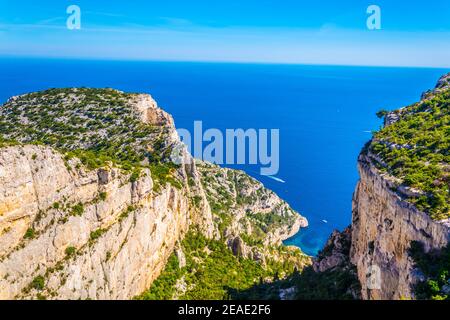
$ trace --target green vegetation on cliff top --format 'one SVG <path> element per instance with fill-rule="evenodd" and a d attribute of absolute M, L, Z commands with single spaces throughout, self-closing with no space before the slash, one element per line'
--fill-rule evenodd
<path fill-rule="evenodd" d="M 44 91 L 27 94 L 12 99 L 0 107 L 0 147 L 18 144 L 31 144 L 51 146 L 65 155 L 65 159 L 78 158 L 88 169 L 97 169 L 110 163 L 132 174 L 130 180 L 136 180 L 142 168 L 147 167 L 151 169 L 153 178 L 161 183 L 170 182 L 178 187 L 179 183 L 171 175 L 175 167 L 162 161 L 170 151 L 170 147 L 163 145 L 167 128 L 163 126 L 158 126 L 143 122 L 132 104 L 138 94 L 126 93 L 111 89 L 67 88 L 66 89 L 51 89 Z"/>
<path fill-rule="evenodd" d="M 171 146 L 167 145 L 169 129 L 163 125 L 154 125 L 143 122 L 133 105 L 137 95 L 109 89 L 53 89 L 24 95 L 11 99 L 0 108 L 0 147 L 30 144 L 50 146 L 64 155 L 70 170 L 70 159 L 77 158 L 89 169 L 97 169 L 112 164 L 130 174 L 130 181 L 135 181 L 143 168 L 150 168 L 156 189 L 167 182 L 181 188 L 181 183 L 172 175 L 178 166 L 166 161 Z M 260 234 L 241 234 L 245 243 L 254 245 L 270 255 L 263 262 L 233 254 L 225 240 L 209 240 L 197 232 L 191 230 L 181 244 L 186 257 L 186 266 L 180 268 L 178 260 L 174 252 L 162 274 L 140 298 L 145 299 L 166 299 L 175 297 L 189 299 L 225 299 L 230 297 L 230 292 L 245 290 L 257 284 L 287 276 L 301 265 L 309 263 L 309 257 L 304 256 L 300 250 L 293 250 L 280 246 L 263 247 L 262 242 L 266 232 L 285 224 L 292 224 L 296 213 L 284 203 L 267 214 L 246 212 L 246 218 Z M 250 207 L 259 200 L 263 201 L 272 194 L 261 185 L 252 190 L 257 183 L 241 172 L 225 171 L 212 165 L 212 171 L 201 174 L 203 184 L 206 189 L 216 223 L 220 224 L 221 236 L 231 220 L 236 207 Z M 101 228 L 91 232 L 89 241 L 91 245 L 107 231 Z M 83 203 L 79 203 L 70 208 L 72 215 L 81 215 L 84 211 Z M 70 246 L 65 252 L 67 259 L 75 254 L 76 249 Z M 192 199 L 198 206 L 203 199 L 198 196 Z M 229 181 L 231 189 L 225 189 L 222 184 Z M 99 199 L 106 199 L 107 193 L 99 194 Z M 249 194 L 233 191 L 241 191 L 246 188 L 250 190 Z M 54 207 L 59 208 L 60 204 L 55 202 Z M 35 236 L 31 229 L 30 238 Z M 207 191 L 215 191 L 214 196 Z"/>
<path fill-rule="evenodd" d="M 395 112 L 399 116 L 399 120 L 385 127 L 376 133 L 369 146 L 371 153 L 375 155 L 374 161 L 380 170 L 398 178 L 398 186 L 409 187 L 411 192 L 403 193 L 407 200 L 412 203 L 420 210 L 426 212 L 434 219 L 438 220 L 450 218 L 450 112 L 450 90 L 447 85 L 440 90 L 433 93 L 429 93 L 425 99 L 415 104 Z"/>

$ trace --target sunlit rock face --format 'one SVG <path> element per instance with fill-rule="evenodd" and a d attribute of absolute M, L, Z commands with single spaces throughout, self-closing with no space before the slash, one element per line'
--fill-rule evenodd
<path fill-rule="evenodd" d="M 164 268 L 170 255 L 175 251 L 180 258 L 184 256 L 179 244 L 189 229 L 194 229 L 208 238 L 221 239 L 226 242 L 239 236 L 246 227 L 239 225 L 239 218 L 249 212 L 285 217 L 267 235 L 264 245 L 280 245 L 282 240 L 297 232 L 300 227 L 306 225 L 306 221 L 273 193 L 243 173 L 195 161 L 185 150 L 181 148 L 182 165 L 170 166 L 170 171 L 161 173 L 157 170 L 164 167 L 171 150 L 181 144 L 171 116 L 158 107 L 150 95 L 127 94 L 111 89 L 67 89 L 14 97 L 0 111 L 0 115 L 34 131 L 25 130 L 21 133 L 12 129 L 4 136 L 16 141 L 2 144 L 0 139 L 0 299 L 130 299 L 148 289 Z M 68 157 L 67 150 L 89 147 L 99 139 L 125 141 L 134 134 L 137 138 L 129 143 L 140 152 L 157 154 L 160 166 L 151 166 L 148 159 L 142 160 L 142 169 L 138 175 L 118 164 L 107 161 L 95 168 L 89 167 L 76 156 Z M 218 183 L 233 184 L 235 175 L 247 181 L 239 190 L 252 198 L 250 202 L 238 203 L 236 196 L 232 200 L 233 211 L 229 211 L 233 222 L 225 238 L 218 230 L 218 217 L 211 211 L 212 192 L 218 180 L 204 181 L 212 173 L 223 178 Z M 55 145 L 29 144 L 38 129 L 51 134 L 61 134 L 53 128 L 42 128 L 45 122 L 36 111 L 48 102 L 50 106 L 45 109 L 46 116 L 59 117 L 58 121 L 74 124 L 69 131 L 61 125 L 67 135 L 55 140 Z M 102 112 L 110 112 L 110 125 L 104 128 L 90 118 L 103 117 Z M 240 251 L 255 260 L 264 261 L 262 254 L 246 247 Z M 135 127 L 148 129 L 149 136 L 142 135 Z M 91 131 L 82 129 L 85 123 L 92 126 Z M 70 130 L 82 130 L 76 135 L 72 135 Z M 58 107 L 52 108 L 51 103 L 56 103 Z M 127 127 L 128 122 L 135 126 Z"/>

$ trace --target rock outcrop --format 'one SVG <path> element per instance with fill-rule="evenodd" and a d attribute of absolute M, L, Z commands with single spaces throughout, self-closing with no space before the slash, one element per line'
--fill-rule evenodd
<path fill-rule="evenodd" d="M 449 219 L 433 219 L 428 212 L 420 211 L 414 203 L 420 197 L 431 197 L 425 191 L 406 185 L 402 178 L 394 175 L 388 162 L 371 148 L 375 141 L 385 148 L 397 150 L 418 148 L 414 145 L 394 143 L 388 139 L 379 140 L 375 138 L 365 146 L 358 158 L 358 167 L 360 178 L 354 193 L 352 203 L 352 224 L 342 232 L 334 231 L 324 248 L 314 260 L 313 267 L 317 274 L 327 273 L 331 270 L 356 270 L 361 289 L 359 293 L 351 295 L 365 299 L 386 300 L 415 298 L 415 285 L 427 280 L 410 251 L 414 243 L 420 243 L 426 253 L 436 252 L 448 245 L 450 238 L 450 228 Z M 395 124 L 406 116 L 414 115 L 414 112 L 421 113 L 431 112 L 433 105 L 445 100 L 445 96 L 435 101 L 436 95 L 445 94 L 450 88 L 450 73 L 440 78 L 435 88 L 424 93 L 420 102 L 411 106 L 387 113 L 384 120 L 385 128 Z M 437 165 L 446 170 L 448 164 L 443 161 Z M 439 185 L 440 180 L 436 178 L 433 185 Z M 445 110 L 449 105 L 439 106 Z M 442 149 L 438 148 L 437 153 L 442 153 Z M 428 149 L 428 153 L 434 152 Z"/>
<path fill-rule="evenodd" d="M 203 162 L 197 161 L 197 165 L 208 202 L 211 204 L 221 236 L 225 239 L 229 246 L 237 255 L 256 260 L 264 259 L 265 253 L 260 249 L 269 246 L 281 246 L 283 241 L 296 234 L 300 229 L 308 225 L 307 220 L 291 209 L 289 205 L 270 190 L 266 188 L 258 181 L 241 171 L 222 168 Z"/>
<path fill-rule="evenodd" d="M 348 227 L 341 232 L 335 230 L 331 235 L 324 247 L 318 255 L 314 260 L 313 264 L 313 268 L 315 272 L 323 272 L 337 268 L 344 268 L 348 265 L 350 265 L 350 259 L 349 261 L 351 242 L 351 235 L 352 231 L 350 227 Z"/>
<path fill-rule="evenodd" d="M 352 237 L 351 260 L 357 267 L 359 279 L 362 285 L 362 299 L 397 299 L 414 297 L 413 286 L 420 279 L 420 275 L 408 253 L 412 241 L 421 241 L 427 251 L 445 246 L 449 240 L 449 228 L 443 223 L 433 220 L 425 213 L 419 211 L 411 204 L 403 200 L 396 191 L 392 191 L 389 179 L 385 179 L 381 173 L 362 155 L 358 162 L 360 177 L 353 199 Z M 377 283 L 370 284 L 374 276 Z"/>
<path fill-rule="evenodd" d="M 99 107 L 125 115 L 126 121 L 150 125 L 142 128 L 150 133 L 142 141 L 142 132 L 127 132 L 120 127 L 122 119 L 111 116 L 109 120 L 117 126 L 110 131 L 118 136 L 111 136 L 101 125 L 91 122 L 97 133 L 83 131 L 77 136 L 70 134 L 67 144 L 61 139 L 59 146 L 65 150 L 75 145 L 88 146 L 91 138 L 126 139 L 133 135 L 137 138 L 129 144 L 158 157 L 158 166 L 148 165 L 149 159 L 142 160 L 142 169 L 137 173 L 107 161 L 101 166 L 89 167 L 76 156 L 70 156 L 60 149 L 30 143 L 31 137 L 11 129 L 5 136 L 12 141 L 0 146 L 0 299 L 129 299 L 147 290 L 164 268 L 170 255 L 175 252 L 181 265 L 187 263 L 179 244 L 185 234 L 193 227 L 209 239 L 220 239 L 217 217 L 212 212 L 204 179 L 209 173 L 198 169 L 197 164 L 181 145 L 171 116 L 160 109 L 149 95 L 132 95 L 130 99 L 121 92 L 109 89 L 98 91 L 86 89 L 70 89 L 15 97 L 9 100 L 7 107 L 0 108 L 0 116 L 10 117 L 25 127 L 32 127 L 32 120 L 39 116 L 33 112 L 42 99 L 59 101 L 60 105 L 66 104 L 68 112 L 46 108 L 46 114 L 58 113 L 61 121 L 71 122 L 69 111 L 87 122 L 100 115 Z M 277 212 L 282 215 L 294 216 L 293 225 L 281 224 L 271 232 L 269 243 L 279 243 L 282 238 L 298 230 L 302 218 L 271 192 L 267 203 L 258 198 L 252 208 L 235 206 L 237 211 L 252 210 L 264 211 L 265 206 L 270 207 L 282 203 Z M 181 165 L 166 167 L 167 158 L 174 149 L 181 150 L 178 155 L 182 157 Z M 33 130 L 45 130 L 48 135 L 71 131 L 64 129 L 52 132 L 53 128 L 42 128 L 46 122 L 40 122 Z M 206 166 L 227 177 L 234 171 L 211 165 L 201 164 L 202 169 Z M 83 102 L 83 97 L 92 97 L 93 101 Z M 269 193 L 259 184 L 260 193 Z M 80 130 L 80 120 L 73 129 Z"/>
<path fill-rule="evenodd" d="M 442 220 L 432 219 L 428 213 L 421 211 L 413 204 L 418 197 L 425 196 L 430 197 L 425 192 L 406 186 L 401 179 L 390 174 L 388 164 L 370 149 L 367 145 L 357 160 L 360 178 L 353 196 L 352 241 L 350 255 L 352 263 L 356 265 L 362 289 L 361 295 L 363 299 L 391 299 L 414 298 L 414 285 L 423 278 L 420 271 L 415 268 L 415 264 L 408 252 L 412 242 L 417 241 L 423 244 L 425 251 L 440 249 L 448 244 L 450 237 L 450 231 L 448 220 Z M 450 89 L 450 75 L 445 75 L 438 82 L 436 88 L 423 94 L 421 102 L 412 107 L 422 108 L 414 112 L 429 112 L 431 101 L 437 94 L 444 93 Z M 404 108 L 387 114 L 385 120 L 385 126 L 393 125 L 411 112 L 409 108 Z M 381 141 L 389 147 L 399 150 L 403 148 L 410 149 L 417 146 L 391 144 Z M 445 161 L 438 164 L 445 170 L 448 165 Z M 441 181 L 435 180 L 434 184 L 438 185 Z"/>
<path fill-rule="evenodd" d="M 36 146 L 4 148 L 0 150 L 0 202 L 2 206 L 0 218 L 0 299 L 31 298 L 37 295 L 32 282 L 35 278 L 44 278 L 46 288 L 38 294 L 57 299 L 122 299 L 131 297 L 146 289 L 164 266 L 176 243 L 188 229 L 191 215 L 196 214 L 190 206 L 186 191 L 167 185 L 158 193 L 153 192 L 153 182 L 150 171 L 145 171 L 137 181 L 131 182 L 130 177 L 113 168 L 87 171 L 75 160 L 66 163 L 60 154 L 49 148 Z"/>

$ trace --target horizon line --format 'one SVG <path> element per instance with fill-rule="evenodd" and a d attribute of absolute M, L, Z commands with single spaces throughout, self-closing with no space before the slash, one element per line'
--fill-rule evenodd
<path fill-rule="evenodd" d="M 110 62 L 132 62 L 165 63 L 187 63 L 210 64 L 231 64 L 254 65 L 274 65 L 297 66 L 319 66 L 342 67 L 356 67 L 379 68 L 384 68 L 425 69 L 450 69 L 450 65 L 446 66 L 407 65 L 403 65 L 359 64 L 320 63 L 308 62 L 293 62 L 271 61 L 244 61 L 222 60 L 201 60 L 165 59 L 125 58 L 103 57 L 82 57 L 78 56 L 70 57 L 60 56 L 18 55 L 4 55 L 0 54 L 0 59 L 12 59 L 35 60 L 53 60 L 76 61 Z"/>

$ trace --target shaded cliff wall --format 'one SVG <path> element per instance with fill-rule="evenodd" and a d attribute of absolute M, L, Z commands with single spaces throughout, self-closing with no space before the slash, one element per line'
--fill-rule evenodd
<path fill-rule="evenodd" d="M 352 263 L 356 265 L 362 288 L 361 294 L 363 299 L 397 299 L 414 297 L 412 287 L 421 277 L 420 272 L 414 268 L 414 264 L 408 253 L 411 241 L 419 241 L 423 243 L 426 251 L 445 246 L 449 240 L 449 227 L 445 223 L 434 221 L 426 214 L 417 210 L 414 206 L 403 200 L 398 193 L 394 192 L 392 183 L 372 165 L 368 157 L 363 154 L 359 158 L 358 165 L 360 176 L 353 198 L 352 241 L 350 254 Z"/>

